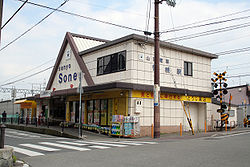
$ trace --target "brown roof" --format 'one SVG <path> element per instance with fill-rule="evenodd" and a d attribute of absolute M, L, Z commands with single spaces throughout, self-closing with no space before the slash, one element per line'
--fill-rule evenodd
<path fill-rule="evenodd" d="M 68 44 L 69 44 L 77 61 L 80 68 L 85 74 L 84 76 L 86 81 L 89 86 L 94 85 L 93 79 L 92 78 L 89 72 L 85 63 L 81 57 L 79 56 L 79 52 L 77 47 L 73 39 L 73 36 L 77 36 L 83 38 L 94 40 L 98 40 L 100 39 L 85 36 L 74 34 L 72 36 L 72 33 L 68 32 L 66 34 L 63 42 L 60 49 L 56 62 L 49 79 L 46 89 L 47 90 L 51 89 L 52 84 L 56 74 L 58 68 L 60 63 L 63 56 L 64 51 L 67 45 Z M 103 42 L 102 40 L 101 42 Z"/>

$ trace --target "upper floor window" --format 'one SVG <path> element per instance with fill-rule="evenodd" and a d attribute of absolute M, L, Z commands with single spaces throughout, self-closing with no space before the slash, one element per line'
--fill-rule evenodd
<path fill-rule="evenodd" d="M 97 59 L 97 75 L 101 75 L 115 72 L 122 71 L 126 70 L 126 51 L 122 51 L 122 52 L 115 53 L 107 56 L 101 57 Z"/>
<path fill-rule="evenodd" d="M 193 67 L 191 62 L 188 62 L 184 61 L 184 75 L 189 76 L 193 76 Z"/>

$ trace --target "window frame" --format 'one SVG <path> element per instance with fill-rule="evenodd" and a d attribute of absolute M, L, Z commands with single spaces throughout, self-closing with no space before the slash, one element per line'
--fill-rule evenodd
<path fill-rule="evenodd" d="M 123 71 L 127 70 L 126 69 L 126 50 L 122 51 L 112 54 L 97 58 L 97 76 L 113 73 Z M 109 63 L 107 64 L 104 60 L 108 58 L 106 57 L 110 57 L 109 59 Z M 105 71 L 105 67 L 108 67 L 110 64 L 109 70 L 107 71 Z M 102 72 L 100 72 L 100 68 L 102 68 Z M 100 61 L 101 60 L 103 61 Z M 100 64 L 101 63 L 103 64 Z"/>
<path fill-rule="evenodd" d="M 184 75 L 187 76 L 193 76 L 193 63 L 192 62 L 184 61 Z"/>

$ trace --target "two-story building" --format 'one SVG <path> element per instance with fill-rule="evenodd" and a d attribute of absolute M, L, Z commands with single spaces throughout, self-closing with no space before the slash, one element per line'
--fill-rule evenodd
<path fill-rule="evenodd" d="M 154 64 L 154 43 L 153 39 L 138 35 L 133 34 L 111 41 L 90 37 L 80 35 L 67 32 L 59 53 L 47 86 L 47 94 L 41 94 L 37 101 L 38 106 L 37 113 L 45 115 L 52 119 L 64 120 L 68 122 L 79 122 L 79 75 L 82 70 L 83 76 L 81 82 L 83 90 L 82 101 L 82 121 L 86 124 L 95 124 L 101 126 L 110 126 L 112 119 L 112 115 L 136 115 L 140 117 L 140 125 L 141 135 L 150 135 L 154 117 L 153 104 Z M 218 57 L 217 55 L 186 47 L 166 42 L 160 41 L 160 85 L 161 89 L 160 102 L 160 118 L 161 132 L 163 133 L 179 131 L 181 122 L 184 130 L 190 130 L 189 126 L 181 104 L 181 100 L 185 102 L 191 114 L 194 130 L 204 130 L 206 120 L 208 123 L 212 113 L 217 111 L 211 111 L 211 84 L 210 80 L 211 68 L 211 60 Z"/>

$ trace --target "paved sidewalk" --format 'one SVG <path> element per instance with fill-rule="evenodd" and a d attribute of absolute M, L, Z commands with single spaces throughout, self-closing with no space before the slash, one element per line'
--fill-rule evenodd
<path fill-rule="evenodd" d="M 156 139 L 152 139 L 151 137 L 142 137 L 132 138 L 114 137 L 103 134 L 99 134 L 98 132 L 94 132 L 90 131 L 82 130 L 82 135 L 83 133 L 82 139 L 93 140 L 98 140 L 102 139 L 109 140 L 128 140 L 128 139 L 132 140 L 157 141 L 176 140 L 191 139 L 205 137 L 219 136 L 223 135 L 227 135 L 249 131 L 250 133 L 250 128 L 234 128 L 236 129 L 226 131 L 222 131 L 204 132 L 195 132 L 195 135 L 192 135 L 191 132 L 183 132 L 181 137 L 179 132 L 166 134 L 161 134 L 160 138 Z M 62 133 L 62 128 L 59 126 L 48 126 L 50 127 L 44 126 L 40 126 L 36 127 L 35 125 L 27 125 L 29 126 L 23 125 L 11 125 L 7 124 L 6 126 L 9 128 L 17 129 L 21 130 L 34 132 L 47 134 L 51 135 L 67 137 L 72 138 L 79 138 L 79 129 L 77 128 L 64 128 L 63 132 Z"/>

